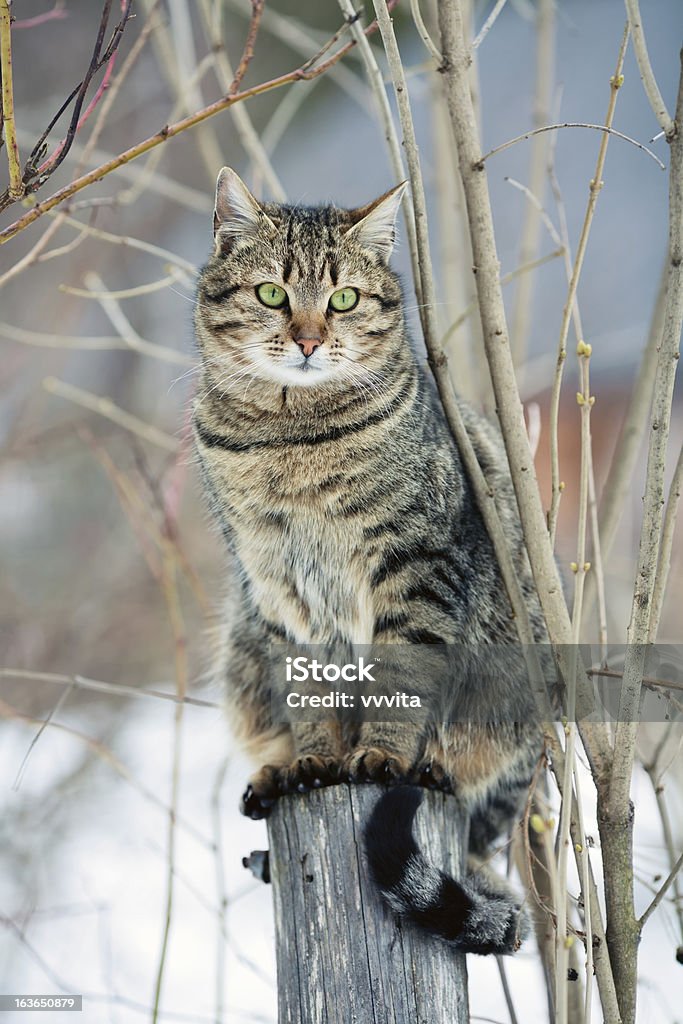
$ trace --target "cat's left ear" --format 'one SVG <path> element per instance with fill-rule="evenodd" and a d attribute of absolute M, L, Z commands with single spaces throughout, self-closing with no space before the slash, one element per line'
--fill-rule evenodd
<path fill-rule="evenodd" d="M 217 253 L 228 249 L 232 243 L 242 237 L 255 234 L 265 228 L 275 230 L 275 226 L 241 179 L 232 168 L 223 167 L 219 173 L 217 181 L 214 214 L 214 235 Z"/>
<path fill-rule="evenodd" d="M 404 181 L 371 203 L 352 212 L 354 223 L 347 233 L 348 237 L 354 237 L 360 244 L 377 252 L 384 261 L 388 262 L 395 242 L 396 232 L 396 221 L 403 195 L 408 183 Z"/>

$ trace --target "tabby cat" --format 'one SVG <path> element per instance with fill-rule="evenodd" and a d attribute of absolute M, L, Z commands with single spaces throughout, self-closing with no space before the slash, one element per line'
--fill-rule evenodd
<path fill-rule="evenodd" d="M 487 646 L 516 642 L 515 624 L 493 550 L 435 391 L 410 347 L 400 282 L 388 265 L 404 184 L 359 210 L 258 203 L 234 171 L 224 167 L 218 178 L 214 219 L 215 248 L 199 278 L 195 329 L 203 363 L 194 412 L 196 444 L 209 502 L 237 566 L 239 599 L 230 613 L 220 660 L 234 731 L 261 766 L 245 790 L 242 810 L 253 818 L 265 816 L 280 794 L 343 781 L 440 787 L 455 793 L 471 812 L 471 872 L 460 884 L 439 872 L 418 851 L 410 833 L 421 790 L 399 786 L 381 798 L 365 835 L 372 875 L 393 909 L 463 949 L 478 952 L 512 952 L 525 930 L 525 917 L 513 892 L 476 863 L 517 810 L 540 752 L 540 738 L 526 684 L 515 672 L 483 673 Z M 434 695 L 434 682 L 417 679 L 415 686 L 440 709 L 429 721 L 326 721 L 275 720 L 270 702 L 285 678 L 273 672 L 272 644 L 286 641 L 304 645 L 457 645 L 457 669 Z M 494 428 L 461 402 L 462 413 L 479 460 L 494 491 L 539 640 L 542 630 L 501 441 Z"/>

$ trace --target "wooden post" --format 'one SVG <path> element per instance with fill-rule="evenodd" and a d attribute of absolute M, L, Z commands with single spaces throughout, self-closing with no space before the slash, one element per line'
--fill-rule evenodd
<path fill-rule="evenodd" d="M 465 956 L 407 924 L 400 924 L 380 900 L 369 875 L 362 843 L 362 829 L 382 791 L 379 787 L 342 785 L 280 799 L 269 820 L 270 870 L 274 896 L 277 958 L 279 1024 L 465 1024 L 469 1020 Z M 466 821 L 453 797 L 428 791 L 416 817 L 414 834 L 419 845 L 439 868 L 457 877 L 461 872 Z"/>

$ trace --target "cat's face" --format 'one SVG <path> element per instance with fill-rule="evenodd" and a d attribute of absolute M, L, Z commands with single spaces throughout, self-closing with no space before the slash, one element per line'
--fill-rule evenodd
<path fill-rule="evenodd" d="M 226 390 L 254 379 L 280 386 L 312 387 L 333 382 L 350 386 L 377 383 L 396 345 L 403 344 L 401 294 L 397 278 L 386 265 L 394 242 L 394 226 L 403 190 L 403 185 L 358 211 L 344 211 L 329 206 L 310 209 L 258 203 L 233 171 L 223 168 L 218 180 L 214 221 L 215 252 L 202 273 L 198 291 L 196 321 L 205 367 L 217 389 Z"/>

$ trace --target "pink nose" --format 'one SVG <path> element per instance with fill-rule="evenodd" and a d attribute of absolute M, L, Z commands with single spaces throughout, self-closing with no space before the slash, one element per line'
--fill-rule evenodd
<path fill-rule="evenodd" d="M 298 337 L 296 340 L 297 345 L 301 348 L 303 355 L 307 358 L 311 356 L 316 348 L 321 345 L 321 339 L 318 337 Z"/>

